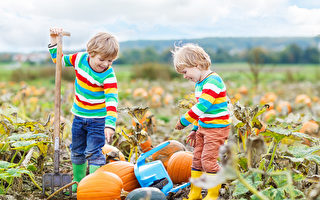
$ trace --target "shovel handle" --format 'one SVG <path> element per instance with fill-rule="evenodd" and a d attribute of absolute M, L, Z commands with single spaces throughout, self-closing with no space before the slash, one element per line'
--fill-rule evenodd
<path fill-rule="evenodd" d="M 62 37 L 65 36 L 70 36 L 70 33 L 66 32 L 62 32 L 64 33 L 58 35 L 57 38 L 57 50 L 56 63 L 55 84 L 55 94 L 54 123 L 54 162 L 55 173 L 59 171 L 59 161 L 60 141 L 60 118 L 61 98 L 61 81 L 62 61 Z"/>

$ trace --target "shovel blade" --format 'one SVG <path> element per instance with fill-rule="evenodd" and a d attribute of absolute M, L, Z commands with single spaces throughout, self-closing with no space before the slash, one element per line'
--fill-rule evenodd
<path fill-rule="evenodd" d="M 45 195 L 45 192 L 46 188 L 51 188 L 51 192 L 53 193 L 54 192 L 54 188 L 60 188 L 72 182 L 72 178 L 70 174 L 56 173 L 47 173 L 43 175 L 42 187 L 43 195 Z M 72 194 L 72 188 L 70 185 L 69 190 L 70 197 Z"/>

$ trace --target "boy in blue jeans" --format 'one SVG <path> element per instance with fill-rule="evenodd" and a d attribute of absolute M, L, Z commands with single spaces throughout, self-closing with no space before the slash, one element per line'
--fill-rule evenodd
<path fill-rule="evenodd" d="M 180 130 L 193 123 L 193 128 L 187 137 L 187 144 L 189 141 L 194 148 L 191 174 L 191 178 L 198 178 L 204 173 L 214 177 L 220 169 L 220 167 L 217 161 L 220 146 L 223 145 L 229 134 L 231 121 L 230 114 L 227 106 L 226 87 L 221 77 L 216 73 L 210 70 L 211 60 L 208 54 L 200 47 L 194 44 L 187 44 L 181 47 L 176 47 L 175 51 L 173 51 L 173 58 L 174 66 L 177 72 L 183 74 L 184 78 L 195 83 L 195 95 L 197 102 L 189 111 L 178 120 L 175 128 Z M 191 189 L 187 200 L 193 200 L 202 199 L 201 188 L 191 184 Z M 204 200 L 214 200 L 218 198 L 221 185 L 216 186 L 216 187 L 208 189 L 208 192 Z"/>
<path fill-rule="evenodd" d="M 107 33 L 103 32 L 95 35 L 87 44 L 87 52 L 80 52 L 69 55 L 63 55 L 62 60 L 62 65 L 68 67 L 74 67 L 76 76 L 75 81 L 75 96 L 73 106 L 71 111 L 74 115 L 72 130 L 71 158 L 73 169 L 73 181 L 79 182 L 86 176 L 87 160 L 89 167 L 89 173 L 93 173 L 101 166 L 106 164 L 106 159 L 102 152 L 101 148 L 105 145 L 105 141 L 109 142 L 115 131 L 115 127 L 117 115 L 118 96 L 116 76 L 111 65 L 113 61 L 117 58 L 119 47 L 118 42 L 114 36 Z M 56 63 L 57 41 L 57 36 L 63 32 L 63 28 L 51 28 L 50 31 L 51 42 L 48 46 L 53 62 Z M 77 185 L 72 185 L 72 191 L 76 193 Z"/>

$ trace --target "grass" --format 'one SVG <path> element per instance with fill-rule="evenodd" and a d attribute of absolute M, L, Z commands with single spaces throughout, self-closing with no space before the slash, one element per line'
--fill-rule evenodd
<path fill-rule="evenodd" d="M 263 66 L 263 70 L 260 75 L 262 84 L 266 84 L 273 81 L 290 82 L 308 81 L 313 82 L 320 80 L 320 65 L 304 64 L 281 64 L 273 65 L 269 64 Z M 23 63 L 19 69 L 16 64 L 0 63 L 0 82 L 16 81 L 24 81 L 32 85 L 54 87 L 54 70 L 53 65 L 49 67 L 47 66 L 29 66 Z M 218 63 L 213 65 L 212 69 L 218 72 L 226 82 L 231 81 L 241 84 L 252 84 L 251 79 L 252 75 L 250 71 L 247 63 Z M 131 70 L 134 65 L 113 65 L 118 81 L 119 82 L 126 82 L 130 81 L 132 73 Z M 65 81 L 73 81 L 73 69 L 63 70 L 63 75 L 67 76 Z"/>

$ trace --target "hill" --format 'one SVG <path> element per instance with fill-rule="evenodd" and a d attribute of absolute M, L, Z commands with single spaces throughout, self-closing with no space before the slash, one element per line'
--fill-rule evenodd
<path fill-rule="evenodd" d="M 270 50 L 281 50 L 290 44 L 295 44 L 302 48 L 313 46 L 315 47 L 320 41 L 319 37 L 257 37 L 209 37 L 211 38 L 188 39 L 166 40 L 146 40 L 126 41 L 120 43 L 121 50 L 132 49 L 140 49 L 148 47 L 153 47 L 159 51 L 162 51 L 169 48 L 173 48 L 175 43 L 177 45 L 180 43 L 195 43 L 207 49 L 215 49 L 222 48 L 228 50 L 238 50 L 240 51 L 244 49 L 260 46 Z"/>

